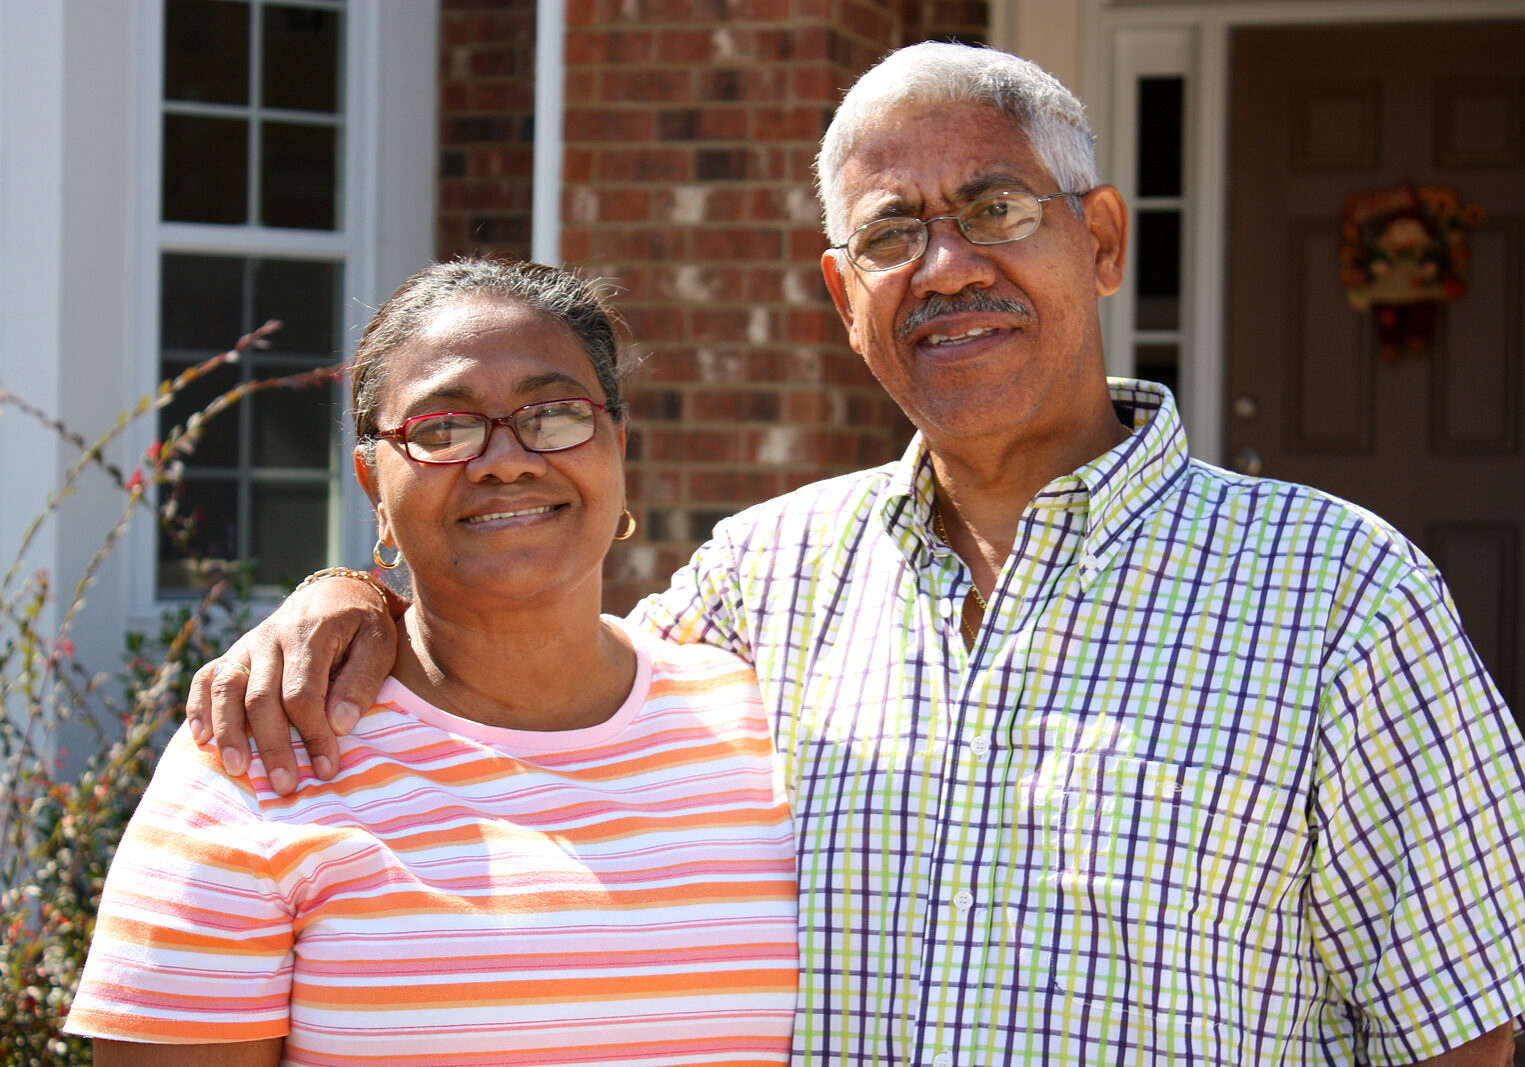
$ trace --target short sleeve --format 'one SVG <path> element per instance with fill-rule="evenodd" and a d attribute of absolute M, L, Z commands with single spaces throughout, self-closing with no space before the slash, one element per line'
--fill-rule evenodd
<path fill-rule="evenodd" d="M 1467 640 L 1439 576 L 1421 564 L 1392 586 L 1358 634 L 1324 692 L 1322 747 L 1312 823 L 1320 838 L 1309 903 L 1315 939 L 1339 993 L 1358 1013 L 1373 1064 L 1399 1064 L 1432 1057 L 1514 1020 L 1525 1010 L 1525 778 L 1520 731 Z"/>
<path fill-rule="evenodd" d="M 739 592 L 740 585 L 733 546 L 726 534 L 725 524 L 721 524 L 713 538 L 698 548 L 687 564 L 673 574 L 669 589 L 642 600 L 629 615 L 630 621 L 645 628 L 665 640 L 681 644 L 708 644 L 735 654 L 749 663 L 754 663 L 753 644 Z"/>
<path fill-rule="evenodd" d="M 71 1033 L 149 1043 L 201 1043 L 245 1041 L 284 1036 L 288 1031 L 294 933 L 292 911 L 271 871 L 272 837 L 261 819 L 248 779 L 224 775 L 211 752 L 197 747 L 183 726 L 166 750 L 122 840 L 108 874 L 85 970 L 65 1028 Z"/>

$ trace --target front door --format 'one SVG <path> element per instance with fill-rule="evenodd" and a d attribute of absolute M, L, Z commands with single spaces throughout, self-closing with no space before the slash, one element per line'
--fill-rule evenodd
<path fill-rule="evenodd" d="M 1232 49 L 1226 453 L 1231 464 L 1249 473 L 1307 483 L 1358 503 L 1389 519 L 1433 558 L 1448 581 L 1470 637 L 1517 716 L 1525 716 L 1525 667 L 1525 455 L 1522 451 L 1525 379 L 1521 372 L 1525 298 L 1525 21 L 1399 25 L 1250 28 L 1235 32 Z M 1405 284 L 1457 293 L 1458 263 L 1424 247 L 1451 231 L 1434 225 L 1437 190 L 1455 190 L 1467 222 L 1486 216 L 1466 236 L 1465 294 L 1455 299 L 1350 308 L 1345 284 L 1372 278 L 1377 299 L 1406 298 Z M 1350 223 L 1343 229 L 1348 197 L 1359 194 Z"/>

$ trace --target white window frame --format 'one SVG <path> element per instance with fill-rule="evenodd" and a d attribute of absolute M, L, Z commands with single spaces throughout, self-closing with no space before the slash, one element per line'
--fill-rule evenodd
<path fill-rule="evenodd" d="M 135 6 L 133 49 L 138 60 L 136 112 L 143 125 L 136 145 L 134 215 L 136 328 L 131 349 L 138 355 L 130 375 L 128 404 L 155 388 L 159 379 L 159 262 L 164 251 L 342 260 L 342 358 L 349 358 L 374 308 L 410 273 L 431 261 L 434 246 L 435 170 L 437 108 L 438 0 L 352 0 L 344 7 L 345 94 L 340 228 L 330 233 L 160 222 L 161 128 L 164 0 L 140 0 Z M 366 566 L 375 534 L 370 505 L 351 477 L 348 456 L 354 442 L 346 421 L 334 474 L 339 483 L 339 506 L 331 511 L 327 537 L 329 562 Z M 146 626 L 178 600 L 158 597 L 156 525 L 136 522 L 130 535 L 129 623 Z M 141 453 L 159 429 L 151 416 L 141 420 L 133 444 Z M 273 607 L 271 600 L 255 603 L 256 612 Z"/>

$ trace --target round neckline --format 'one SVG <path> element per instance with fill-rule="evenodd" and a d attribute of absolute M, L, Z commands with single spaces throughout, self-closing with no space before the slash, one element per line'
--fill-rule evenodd
<path fill-rule="evenodd" d="M 535 731 L 496 727 L 454 714 L 435 706 L 391 675 L 385 679 L 375 701 L 376 705 L 389 705 L 439 729 L 511 751 L 538 752 L 567 752 L 603 744 L 623 731 L 645 703 L 651 684 L 652 660 L 646 636 L 617 618 L 605 614 L 604 621 L 615 626 L 628 637 L 636 656 L 636 674 L 631 690 L 618 709 L 605 721 L 592 726 L 566 730 Z"/>

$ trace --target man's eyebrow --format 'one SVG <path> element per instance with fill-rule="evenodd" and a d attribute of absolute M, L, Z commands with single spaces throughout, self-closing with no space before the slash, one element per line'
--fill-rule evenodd
<path fill-rule="evenodd" d="M 983 196 L 999 191 L 1016 191 L 1037 194 L 1028 180 L 1013 173 L 1001 172 L 978 175 L 966 181 L 955 192 L 956 204 L 961 207 Z M 865 223 L 881 219 L 903 217 L 916 218 L 924 214 L 919 201 L 914 203 L 902 195 L 892 195 L 874 205 L 864 218 Z"/>
<path fill-rule="evenodd" d="M 960 204 L 966 204 L 996 191 L 1008 191 L 1036 193 L 1028 180 L 1014 174 L 1000 173 L 976 176 L 959 187 L 956 194 Z"/>

